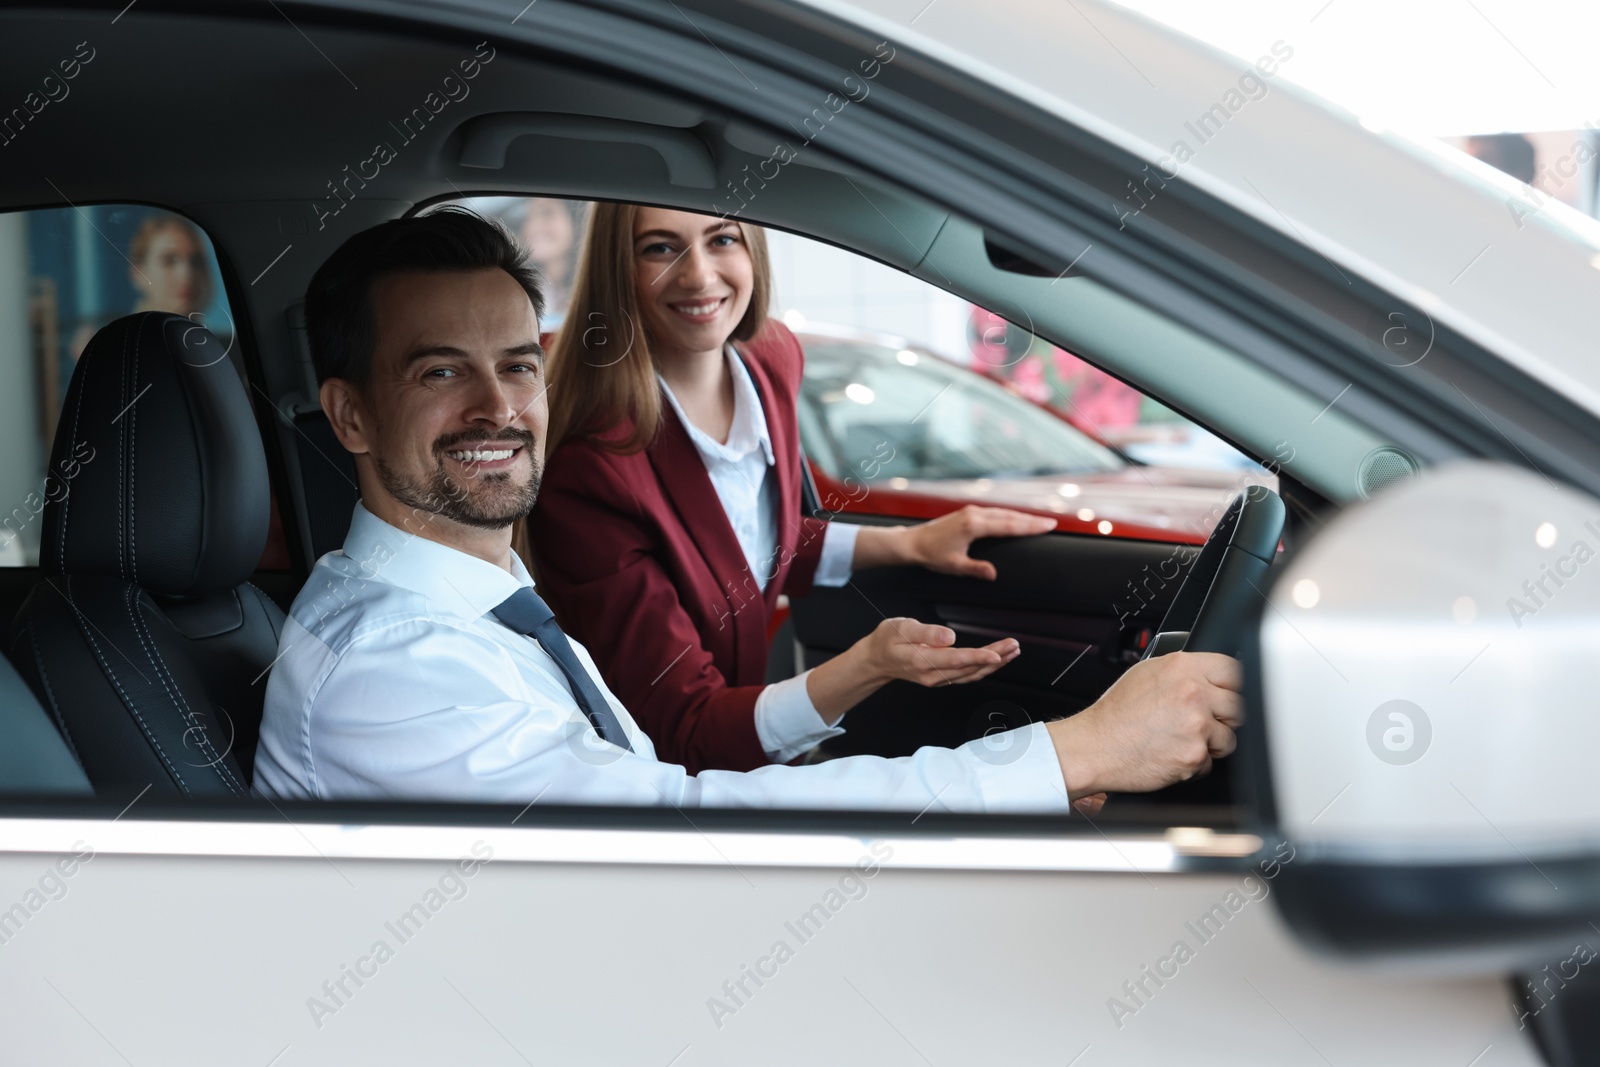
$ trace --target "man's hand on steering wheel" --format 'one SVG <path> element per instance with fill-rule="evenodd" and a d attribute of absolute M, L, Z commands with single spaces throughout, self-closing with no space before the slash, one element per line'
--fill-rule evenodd
<path fill-rule="evenodd" d="M 1147 792 L 1209 772 L 1213 761 L 1229 754 L 1235 749 L 1234 731 L 1243 723 L 1242 672 L 1237 660 L 1219 654 L 1180 652 L 1134 664 L 1091 708 L 1048 725 L 1072 801 L 1107 792 Z"/>

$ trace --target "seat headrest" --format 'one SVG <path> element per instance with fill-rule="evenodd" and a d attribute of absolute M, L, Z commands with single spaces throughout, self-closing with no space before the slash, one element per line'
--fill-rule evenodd
<path fill-rule="evenodd" d="M 45 487 L 40 563 L 46 573 L 118 577 L 160 596 L 197 596 L 232 588 L 247 580 L 261 557 L 269 525 L 270 487 L 263 448 L 249 398 L 224 345 L 204 328 L 176 313 L 146 312 L 115 320 L 95 334 L 77 362 L 59 421 Z"/>

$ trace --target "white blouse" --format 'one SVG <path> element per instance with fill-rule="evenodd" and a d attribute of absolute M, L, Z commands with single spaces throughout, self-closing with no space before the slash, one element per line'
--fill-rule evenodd
<path fill-rule="evenodd" d="M 775 456 L 760 396 L 741 358 L 730 345 L 724 347 L 734 384 L 734 415 L 726 442 L 717 442 L 689 420 L 668 383 L 658 375 L 662 390 L 700 455 L 755 580 L 764 591 L 775 555 L 779 552 L 777 478 L 772 472 Z M 841 727 L 827 727 L 808 696 L 805 673 L 767 686 L 755 704 L 755 727 L 765 753 L 776 762 L 788 762 L 827 738 L 844 732 Z M 842 586 L 849 581 L 858 527 L 847 523 L 829 523 L 825 532 L 820 559 L 812 583 L 821 586 Z"/>

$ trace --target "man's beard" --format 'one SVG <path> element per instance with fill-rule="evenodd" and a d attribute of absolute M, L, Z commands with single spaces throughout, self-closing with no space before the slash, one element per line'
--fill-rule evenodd
<path fill-rule="evenodd" d="M 436 444 L 437 466 L 423 478 L 419 479 L 400 474 L 380 460 L 376 461 L 376 470 L 384 487 L 391 496 L 406 506 L 442 517 L 463 525 L 492 530 L 502 529 L 529 514 L 534 507 L 542 476 L 542 469 L 533 447 L 536 441 L 530 433 L 514 437 L 497 439 L 446 437 Z M 512 472 L 504 471 L 474 474 L 470 480 L 474 485 L 462 486 L 445 471 L 444 451 L 503 444 L 521 445 L 531 463 L 531 476 L 524 486 L 511 486 Z M 505 488 L 504 492 L 485 492 L 486 487 Z"/>

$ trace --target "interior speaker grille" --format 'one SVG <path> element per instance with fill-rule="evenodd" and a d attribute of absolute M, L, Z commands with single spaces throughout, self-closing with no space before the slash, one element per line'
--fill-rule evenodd
<path fill-rule="evenodd" d="M 1357 473 L 1357 490 L 1363 498 L 1369 498 L 1375 493 L 1396 484 L 1416 477 L 1420 471 L 1420 466 L 1416 460 L 1401 449 L 1391 446 L 1385 446 L 1374 450 L 1362 460 Z"/>

